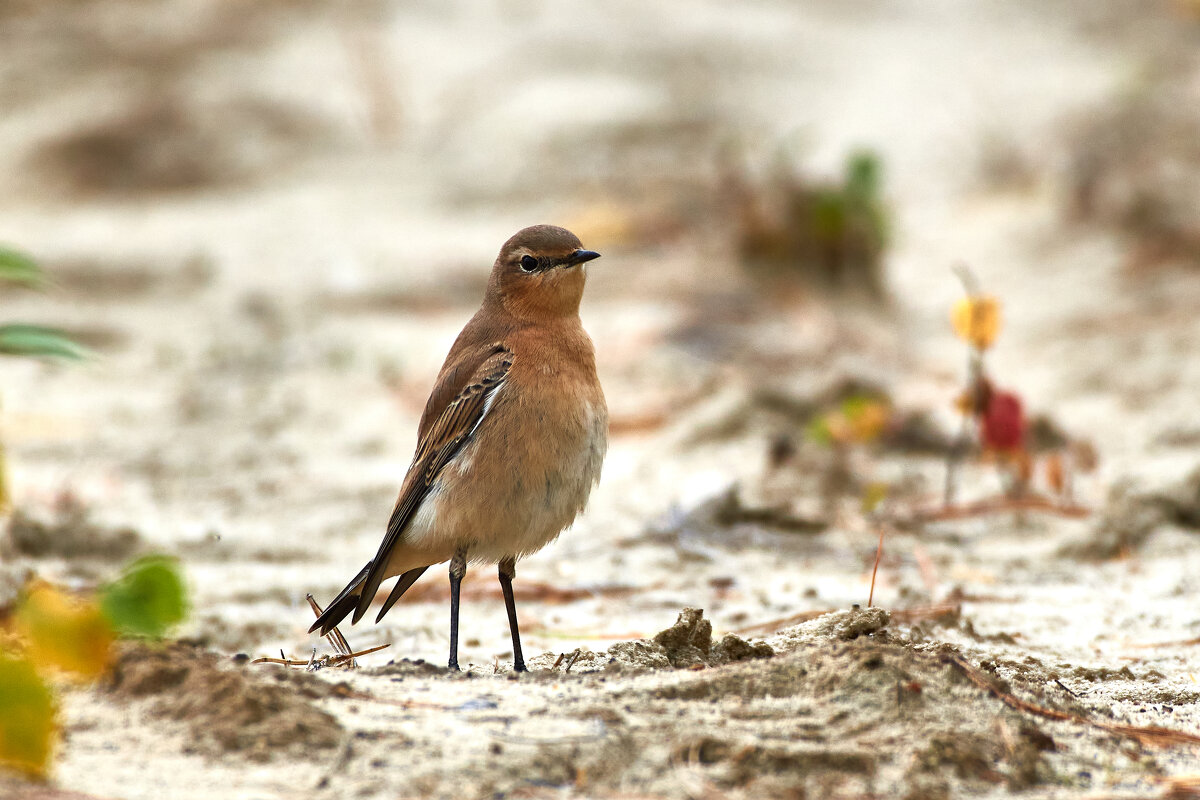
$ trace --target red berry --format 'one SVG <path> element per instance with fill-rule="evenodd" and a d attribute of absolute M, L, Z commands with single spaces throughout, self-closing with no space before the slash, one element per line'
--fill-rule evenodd
<path fill-rule="evenodd" d="M 1017 395 L 1006 391 L 993 391 L 989 399 L 986 411 L 982 417 L 980 433 L 985 447 L 992 450 L 1007 451 L 1023 449 L 1026 426 L 1021 401 Z"/>

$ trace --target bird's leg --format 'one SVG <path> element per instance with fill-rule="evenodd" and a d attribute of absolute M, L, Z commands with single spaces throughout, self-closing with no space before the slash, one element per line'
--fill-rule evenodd
<path fill-rule="evenodd" d="M 450 562 L 449 574 L 451 594 L 450 646 L 448 667 L 456 672 L 459 668 L 457 657 L 459 614 L 460 589 L 461 583 L 466 571 L 466 550 L 462 549 L 456 552 Z"/>
<path fill-rule="evenodd" d="M 512 580 L 515 575 L 515 556 L 500 561 L 498 570 L 501 587 L 506 606 L 513 646 L 514 658 L 514 672 L 527 672 L 523 658 L 512 584 Z"/>

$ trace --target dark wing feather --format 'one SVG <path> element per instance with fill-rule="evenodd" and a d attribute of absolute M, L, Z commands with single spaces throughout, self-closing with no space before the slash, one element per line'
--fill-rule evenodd
<path fill-rule="evenodd" d="M 486 414 L 496 393 L 503 384 L 513 363 L 513 354 L 501 345 L 491 344 L 466 354 L 454 365 L 447 368 L 432 394 L 423 419 L 421 433 L 416 453 L 405 479 L 388 525 L 386 534 L 363 582 L 353 619 L 355 623 L 363 616 L 383 580 L 391 551 L 400 542 L 404 529 L 442 470 L 469 439 Z M 449 394 L 447 387 L 462 385 L 440 412 L 432 415 L 435 401 Z"/>
<path fill-rule="evenodd" d="M 369 573 L 371 565 L 368 563 L 343 589 L 318 617 L 307 632 L 312 633 L 320 629 L 323 636 L 335 626 L 355 607 L 358 597 L 357 588 L 365 579 Z"/>
<path fill-rule="evenodd" d="M 414 583 L 418 580 L 428 567 L 423 566 L 409 570 L 402 574 L 393 587 L 375 620 L 377 624 L 390 609 Z"/>

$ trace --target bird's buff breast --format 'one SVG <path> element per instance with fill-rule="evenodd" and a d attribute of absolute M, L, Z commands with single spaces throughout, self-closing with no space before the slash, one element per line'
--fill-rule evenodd
<path fill-rule="evenodd" d="M 556 397 L 546 392 L 509 393 L 501 389 L 494 404 L 470 440 L 442 472 L 415 516 L 405 538 L 417 548 L 436 542 L 450 554 L 464 546 L 471 560 L 489 562 L 533 553 L 555 539 L 584 508 L 592 488 L 599 479 L 607 444 L 607 410 L 602 395 L 567 394 Z"/>

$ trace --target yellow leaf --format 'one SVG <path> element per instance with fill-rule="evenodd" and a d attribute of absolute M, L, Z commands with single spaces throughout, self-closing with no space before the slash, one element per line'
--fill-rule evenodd
<path fill-rule="evenodd" d="M 878 507 L 886 498 L 889 492 L 890 487 L 887 483 L 877 481 L 868 484 L 865 488 L 861 500 L 861 507 L 863 512 L 868 514 L 874 512 Z"/>
<path fill-rule="evenodd" d="M 818 417 L 809 433 L 819 440 L 841 444 L 865 443 L 873 441 L 884 431 L 890 420 L 891 412 L 890 407 L 886 401 L 864 396 L 854 396 L 842 402 L 841 406 Z"/>
<path fill-rule="evenodd" d="M 45 777 L 58 728 L 56 704 L 52 693 L 29 661 L 0 653 L 0 766 L 8 767 L 38 778 Z"/>
<path fill-rule="evenodd" d="M 847 413 L 847 417 L 854 440 L 858 442 L 870 442 L 877 438 L 883 431 L 889 422 L 890 410 L 886 403 L 875 401 L 870 401 Z"/>
<path fill-rule="evenodd" d="M 19 608 L 16 615 L 19 628 L 28 641 L 27 656 L 36 665 L 53 667 L 85 679 L 92 679 L 104 674 L 111 661 L 111 648 L 115 633 L 94 600 L 77 600 L 44 582 L 33 586 Z"/>
<path fill-rule="evenodd" d="M 1001 325 L 1001 310 L 999 301 L 989 296 L 976 296 L 963 298 L 956 302 L 952 309 L 951 320 L 956 334 L 962 339 L 980 350 L 986 350 L 993 344 L 998 335 Z"/>

